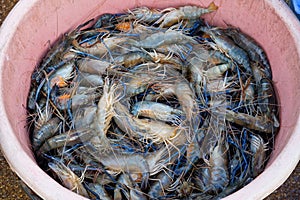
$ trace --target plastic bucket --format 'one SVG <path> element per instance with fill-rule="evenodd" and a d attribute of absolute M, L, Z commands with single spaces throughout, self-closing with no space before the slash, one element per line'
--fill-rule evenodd
<path fill-rule="evenodd" d="M 36 163 L 32 154 L 26 127 L 26 111 L 25 106 L 30 84 L 30 74 L 40 61 L 41 57 L 48 48 L 48 41 L 52 42 L 62 34 L 81 23 L 98 15 L 109 12 L 115 13 L 139 6 L 146 6 L 160 8 L 190 4 L 207 6 L 211 0 L 159 0 L 137 0 L 133 1 L 127 0 L 120 1 L 116 0 L 54 0 L 50 1 L 34 0 L 21 0 L 5 20 L 0 31 L 0 112 L 1 116 L 0 125 L 1 135 L 0 139 L 2 150 L 11 167 L 25 183 L 44 199 L 86 199 L 63 187 L 42 171 Z M 214 0 L 215 4 L 219 6 L 218 12 L 206 15 L 206 19 L 212 24 L 225 26 L 224 22 L 236 26 L 256 39 L 264 48 L 269 58 L 272 67 L 275 86 L 277 88 L 280 101 L 281 128 L 275 142 L 275 147 L 265 171 L 246 186 L 225 199 L 261 199 L 270 194 L 286 180 L 298 162 L 300 157 L 299 143 L 300 139 L 300 123 L 299 119 L 300 103 L 300 81 L 298 77 L 300 73 L 300 24 L 283 1 L 273 0 Z"/>

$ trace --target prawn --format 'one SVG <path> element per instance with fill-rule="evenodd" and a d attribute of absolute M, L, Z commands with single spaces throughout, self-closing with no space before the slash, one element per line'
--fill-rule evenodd
<path fill-rule="evenodd" d="M 132 114 L 136 117 L 140 116 L 144 117 L 148 117 L 155 120 L 160 120 L 166 122 L 171 122 L 175 123 L 179 120 L 179 116 L 183 115 L 183 113 L 181 110 L 173 108 L 170 106 L 160 103 L 153 102 L 149 101 L 142 101 L 134 104 L 132 108 Z"/>
<path fill-rule="evenodd" d="M 255 42 L 253 38 L 252 38 L 248 35 L 240 31 L 239 29 L 235 28 L 230 28 L 226 30 L 225 29 L 226 34 L 230 36 L 234 41 L 237 45 L 244 49 L 248 54 L 251 61 L 258 63 L 262 63 L 265 68 L 264 70 L 265 74 L 266 77 L 271 80 L 272 78 L 272 73 L 270 65 L 264 50 L 262 48 L 257 42 Z"/>
<path fill-rule="evenodd" d="M 156 9 L 150 9 L 147 7 L 140 7 L 132 10 L 128 10 L 129 14 L 134 16 L 135 19 L 139 22 L 151 23 L 157 21 L 163 14 L 162 12 Z"/>
<path fill-rule="evenodd" d="M 227 149 L 225 145 L 227 145 L 222 142 L 223 139 L 220 138 L 216 145 L 212 150 L 208 163 L 208 167 L 203 169 L 199 176 L 202 176 L 202 181 L 198 179 L 198 185 L 205 191 L 203 192 L 207 192 L 211 190 L 217 193 L 225 189 L 226 187 L 229 183 L 229 175 L 226 165 L 227 167 L 227 155 L 226 153 Z"/>
<path fill-rule="evenodd" d="M 146 61 L 150 61 L 152 60 L 150 56 L 146 53 L 142 51 L 133 51 L 119 56 L 115 58 L 114 59 L 115 64 L 118 65 L 122 65 L 126 68 L 128 68 L 144 62 Z"/>
<path fill-rule="evenodd" d="M 143 156 L 138 154 L 134 154 L 130 155 L 119 153 L 112 150 L 108 151 L 110 152 L 102 153 L 96 152 L 93 154 L 94 158 L 100 162 L 109 170 L 111 170 L 118 173 L 123 172 L 124 172 L 128 173 L 135 183 L 136 182 L 141 182 L 142 188 L 145 188 L 148 182 L 149 175 L 150 169 L 149 171 L 149 166 L 147 162 Z"/>
<path fill-rule="evenodd" d="M 78 63 L 78 67 L 79 71 L 92 74 L 100 75 L 104 74 L 106 70 L 111 64 L 109 62 L 105 61 L 92 59 L 86 58 L 87 59 L 80 60 L 76 63 Z"/>
<path fill-rule="evenodd" d="M 223 190 L 229 183 L 229 176 L 227 168 L 227 156 L 226 152 L 227 150 L 226 145 L 219 141 L 216 147 L 214 148 L 210 158 L 209 162 L 211 166 L 210 176 L 211 180 L 210 179 L 213 189 L 216 191 Z"/>
<path fill-rule="evenodd" d="M 102 42 L 100 44 L 99 42 L 92 46 L 93 47 L 85 48 L 81 46 L 80 45 L 77 40 L 73 40 L 72 45 L 74 46 L 75 50 L 78 50 L 85 53 L 90 54 L 99 58 L 100 58 L 107 53 L 112 50 L 116 48 L 128 40 L 128 38 L 124 37 L 107 37 L 109 38 L 104 38 Z"/>
<path fill-rule="evenodd" d="M 128 196 L 129 198 L 127 199 L 136 200 L 147 200 L 145 193 L 142 192 L 140 187 L 134 182 L 133 183 L 132 178 L 125 173 L 123 173 L 120 177 L 118 181 L 123 184 L 127 186 L 130 190 L 129 194 L 125 195 L 126 197 Z"/>
<path fill-rule="evenodd" d="M 112 200 L 112 199 L 109 195 L 105 189 L 103 185 L 95 183 L 88 183 L 88 186 L 87 187 L 89 191 L 93 191 L 90 193 L 93 193 L 96 197 L 97 195 L 98 199 L 107 200 Z"/>
<path fill-rule="evenodd" d="M 134 73 L 133 75 L 128 77 L 124 77 L 124 81 L 122 80 L 120 80 L 126 83 L 125 84 L 125 93 L 126 97 L 130 97 L 141 93 L 145 91 L 149 85 L 153 82 L 153 76 L 145 73 Z M 134 76 L 135 75 L 137 76 Z"/>
<path fill-rule="evenodd" d="M 82 183 L 84 179 L 84 174 L 83 172 L 81 177 L 79 177 L 69 168 L 66 165 L 59 161 L 53 160 L 53 162 L 49 162 L 48 165 L 51 170 L 57 175 L 62 182 L 63 185 L 69 189 L 76 192 L 76 193 L 88 198 L 89 198 L 88 192 L 87 192 Z"/>
<path fill-rule="evenodd" d="M 261 86 L 258 90 L 258 103 L 260 107 L 261 111 L 267 119 L 275 121 L 274 122 L 274 127 L 279 127 L 279 123 L 276 114 L 277 116 L 276 109 L 276 97 L 275 93 L 271 80 L 270 80 L 266 78 L 262 78 L 260 82 L 260 86 Z"/>
<path fill-rule="evenodd" d="M 179 130 L 178 132 L 178 127 L 174 127 L 167 124 L 163 122 L 151 120 L 149 119 L 143 119 L 133 118 L 134 121 L 138 127 L 143 127 L 143 132 L 139 133 L 142 135 L 147 139 L 151 139 L 154 143 L 158 143 L 165 142 L 163 143 L 169 142 L 174 138 L 181 132 Z"/>
<path fill-rule="evenodd" d="M 84 127 L 88 126 L 93 123 L 96 114 L 97 108 L 97 106 L 96 105 L 92 106 L 94 105 L 85 107 L 81 108 L 78 108 L 76 114 L 74 116 L 73 122 L 74 126 L 76 129 L 80 129 Z"/>
<path fill-rule="evenodd" d="M 174 93 L 178 100 L 182 108 L 182 110 L 186 119 L 187 124 L 190 124 L 193 131 L 190 136 L 190 141 L 192 137 L 193 139 L 193 134 L 197 132 L 201 119 L 199 118 L 201 118 L 198 106 L 196 101 L 195 100 L 195 94 L 186 80 L 183 79 L 175 83 L 174 88 Z"/>
<path fill-rule="evenodd" d="M 108 148 L 110 148 L 110 142 L 106 135 L 107 132 L 110 125 L 111 120 L 113 116 L 113 103 L 117 101 L 117 97 L 114 96 L 115 92 L 116 85 L 115 84 L 111 84 L 108 78 L 106 78 L 103 90 L 103 94 L 98 103 L 97 107 L 97 111 L 96 111 L 94 120 L 91 126 L 95 131 L 96 133 L 92 139 L 91 138 L 91 142 L 96 148 L 100 148 L 105 151 Z"/>
<path fill-rule="evenodd" d="M 176 23 L 178 23 L 183 20 L 194 20 L 198 19 L 201 15 L 215 11 L 219 8 L 213 3 L 215 2 L 211 2 L 207 8 L 204 8 L 196 6 L 186 6 L 180 7 L 177 9 L 168 9 L 172 11 L 170 11 L 163 15 L 160 19 L 155 22 L 156 24 L 160 24 L 160 27 L 169 27 L 175 24 Z"/>
<path fill-rule="evenodd" d="M 159 197 L 166 196 L 165 190 L 169 188 L 173 182 L 173 179 L 171 175 L 167 172 L 161 171 L 157 176 L 155 180 L 157 180 L 156 182 L 151 185 L 150 190 L 148 193 L 149 197 L 154 199 L 155 198 Z"/>
<path fill-rule="evenodd" d="M 50 83 L 50 87 L 53 88 L 56 84 L 59 87 L 66 87 L 67 85 L 66 81 L 74 77 L 74 64 L 71 63 L 67 63 L 64 65 L 49 76 L 48 80 Z M 47 91 L 47 89 L 43 89 L 46 91 Z"/>
<path fill-rule="evenodd" d="M 56 134 L 60 127 L 59 125 L 60 121 L 60 119 L 56 117 L 50 119 L 38 129 L 36 130 L 34 130 L 32 137 L 32 145 L 34 150 L 36 150 L 48 139 Z"/>
<path fill-rule="evenodd" d="M 239 64 L 241 64 L 245 69 L 245 70 L 251 74 L 252 74 L 252 70 L 250 65 L 250 61 L 247 53 L 241 48 L 236 45 L 230 38 L 225 35 L 222 35 L 220 31 L 216 29 L 211 29 L 209 30 L 203 30 L 206 32 L 210 35 L 212 39 L 216 44 L 217 47 L 223 52 Z"/>
<path fill-rule="evenodd" d="M 107 29 L 111 28 L 111 30 L 114 26 L 113 22 L 116 20 L 116 15 L 114 14 L 109 13 L 105 13 L 101 15 L 100 15 L 96 21 L 93 26 L 94 29 L 103 28 Z"/>
<path fill-rule="evenodd" d="M 103 82 L 102 76 L 94 74 L 91 74 L 82 72 L 80 73 L 79 74 L 77 78 L 78 83 L 79 81 L 79 86 L 88 87 L 99 87 L 104 85 L 104 80 Z"/>
<path fill-rule="evenodd" d="M 250 143 L 250 149 L 252 154 L 253 154 L 251 162 L 251 170 L 254 177 L 258 176 L 263 170 L 264 165 L 267 159 L 266 158 L 267 145 L 261 137 L 262 136 L 252 134 L 251 136 Z"/>
<path fill-rule="evenodd" d="M 153 62 L 157 63 L 166 64 L 172 65 L 175 69 L 181 70 L 184 64 L 183 63 L 179 57 L 173 56 L 174 53 L 170 51 L 167 55 L 163 53 L 156 52 L 156 50 L 152 51 L 154 52 L 147 52 L 151 57 Z"/>
<path fill-rule="evenodd" d="M 143 48 L 150 49 L 148 48 L 154 49 L 161 46 L 175 44 L 179 44 L 183 45 L 188 44 L 197 44 L 197 42 L 195 40 L 179 31 L 172 30 L 168 30 L 165 32 L 160 32 L 154 33 L 142 40 L 138 41 L 131 39 L 130 39 L 127 41 L 128 43 L 138 47 Z"/>
<path fill-rule="evenodd" d="M 273 133 L 274 122 L 271 121 L 265 118 L 260 116 L 256 116 L 256 117 L 243 113 L 237 113 L 233 111 L 227 109 L 226 111 L 225 109 L 225 114 L 219 111 L 215 110 L 213 112 L 217 115 L 225 115 L 225 119 L 230 122 L 243 126 L 250 129 L 266 133 Z"/>
<path fill-rule="evenodd" d="M 60 59 L 64 57 L 64 54 L 67 54 L 71 48 L 70 45 L 72 42 L 77 36 L 76 31 L 72 32 L 74 33 L 70 33 L 66 35 L 63 35 L 63 38 L 56 43 L 55 43 L 53 47 L 46 55 L 39 67 L 32 75 L 32 79 L 37 81 L 36 82 L 39 84 L 43 74 L 42 72 L 44 71 L 47 73 L 48 73 L 54 70 L 53 66 L 57 66 L 60 61 Z"/>
<path fill-rule="evenodd" d="M 46 140 L 44 143 L 37 152 L 37 155 L 42 155 L 42 153 L 50 151 L 50 150 L 65 146 L 69 146 L 82 142 L 84 142 L 90 139 L 93 135 L 92 135 L 90 130 L 83 129 L 80 129 L 76 130 L 71 130 L 52 137 Z"/>
<path fill-rule="evenodd" d="M 233 64 L 231 63 L 227 63 L 223 64 L 217 65 L 208 69 L 204 72 L 204 74 L 208 79 L 212 79 L 220 76 L 224 73 L 230 69 L 233 69 Z"/>
<path fill-rule="evenodd" d="M 140 119 L 135 117 L 130 114 L 128 109 L 122 103 L 118 102 L 116 105 L 115 110 L 117 114 L 114 115 L 114 120 L 120 129 L 126 133 L 128 133 L 131 135 L 141 139 L 150 139 L 152 142 L 160 144 L 161 143 L 170 144 L 174 140 L 180 135 L 182 131 L 177 127 L 171 126 L 163 122 L 159 121 L 155 121 L 148 119 Z"/>

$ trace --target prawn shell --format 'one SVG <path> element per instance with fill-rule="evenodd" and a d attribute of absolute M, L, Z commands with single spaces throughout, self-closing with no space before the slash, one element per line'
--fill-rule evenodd
<path fill-rule="evenodd" d="M 144 117 L 148 117 L 154 119 L 163 121 L 168 122 L 176 121 L 177 118 L 178 120 L 179 115 L 182 115 L 183 113 L 181 110 L 175 109 L 167 105 L 160 103 L 153 102 L 149 101 L 140 101 L 142 102 L 137 102 L 137 103 L 133 105 L 131 113 L 136 117 L 140 116 Z"/>
<path fill-rule="evenodd" d="M 57 131 L 59 128 L 59 122 L 60 122 L 59 118 L 52 118 L 43 125 L 37 130 L 34 130 L 33 135 L 32 144 L 34 149 L 36 149 L 40 147 L 46 140 L 55 135 Z"/>

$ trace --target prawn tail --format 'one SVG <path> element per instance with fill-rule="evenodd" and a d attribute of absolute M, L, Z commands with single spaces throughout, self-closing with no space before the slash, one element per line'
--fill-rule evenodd
<path fill-rule="evenodd" d="M 216 6 L 214 2 L 211 2 L 208 7 L 207 9 L 212 12 L 218 10 L 219 7 L 217 5 Z"/>

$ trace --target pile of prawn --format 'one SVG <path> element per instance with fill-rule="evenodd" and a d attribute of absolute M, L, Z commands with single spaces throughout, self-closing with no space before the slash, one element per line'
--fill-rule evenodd
<path fill-rule="evenodd" d="M 28 129 L 31 135 L 32 147 L 39 165 L 49 174 L 67 188 L 85 197 L 92 199 L 176 199 L 180 198 L 197 199 L 211 199 L 225 197 L 247 184 L 262 172 L 273 147 L 273 140 L 279 129 L 278 107 L 272 79 L 272 71 L 268 60 L 262 48 L 249 36 L 232 26 L 225 28 L 210 26 L 199 17 L 217 10 L 217 6 L 212 2 L 208 7 L 186 6 L 161 10 L 144 7 L 135 8 L 125 13 L 111 14 L 104 14 L 79 26 L 74 30 L 65 34 L 47 54 L 33 73 L 27 106 L 29 117 Z"/>

